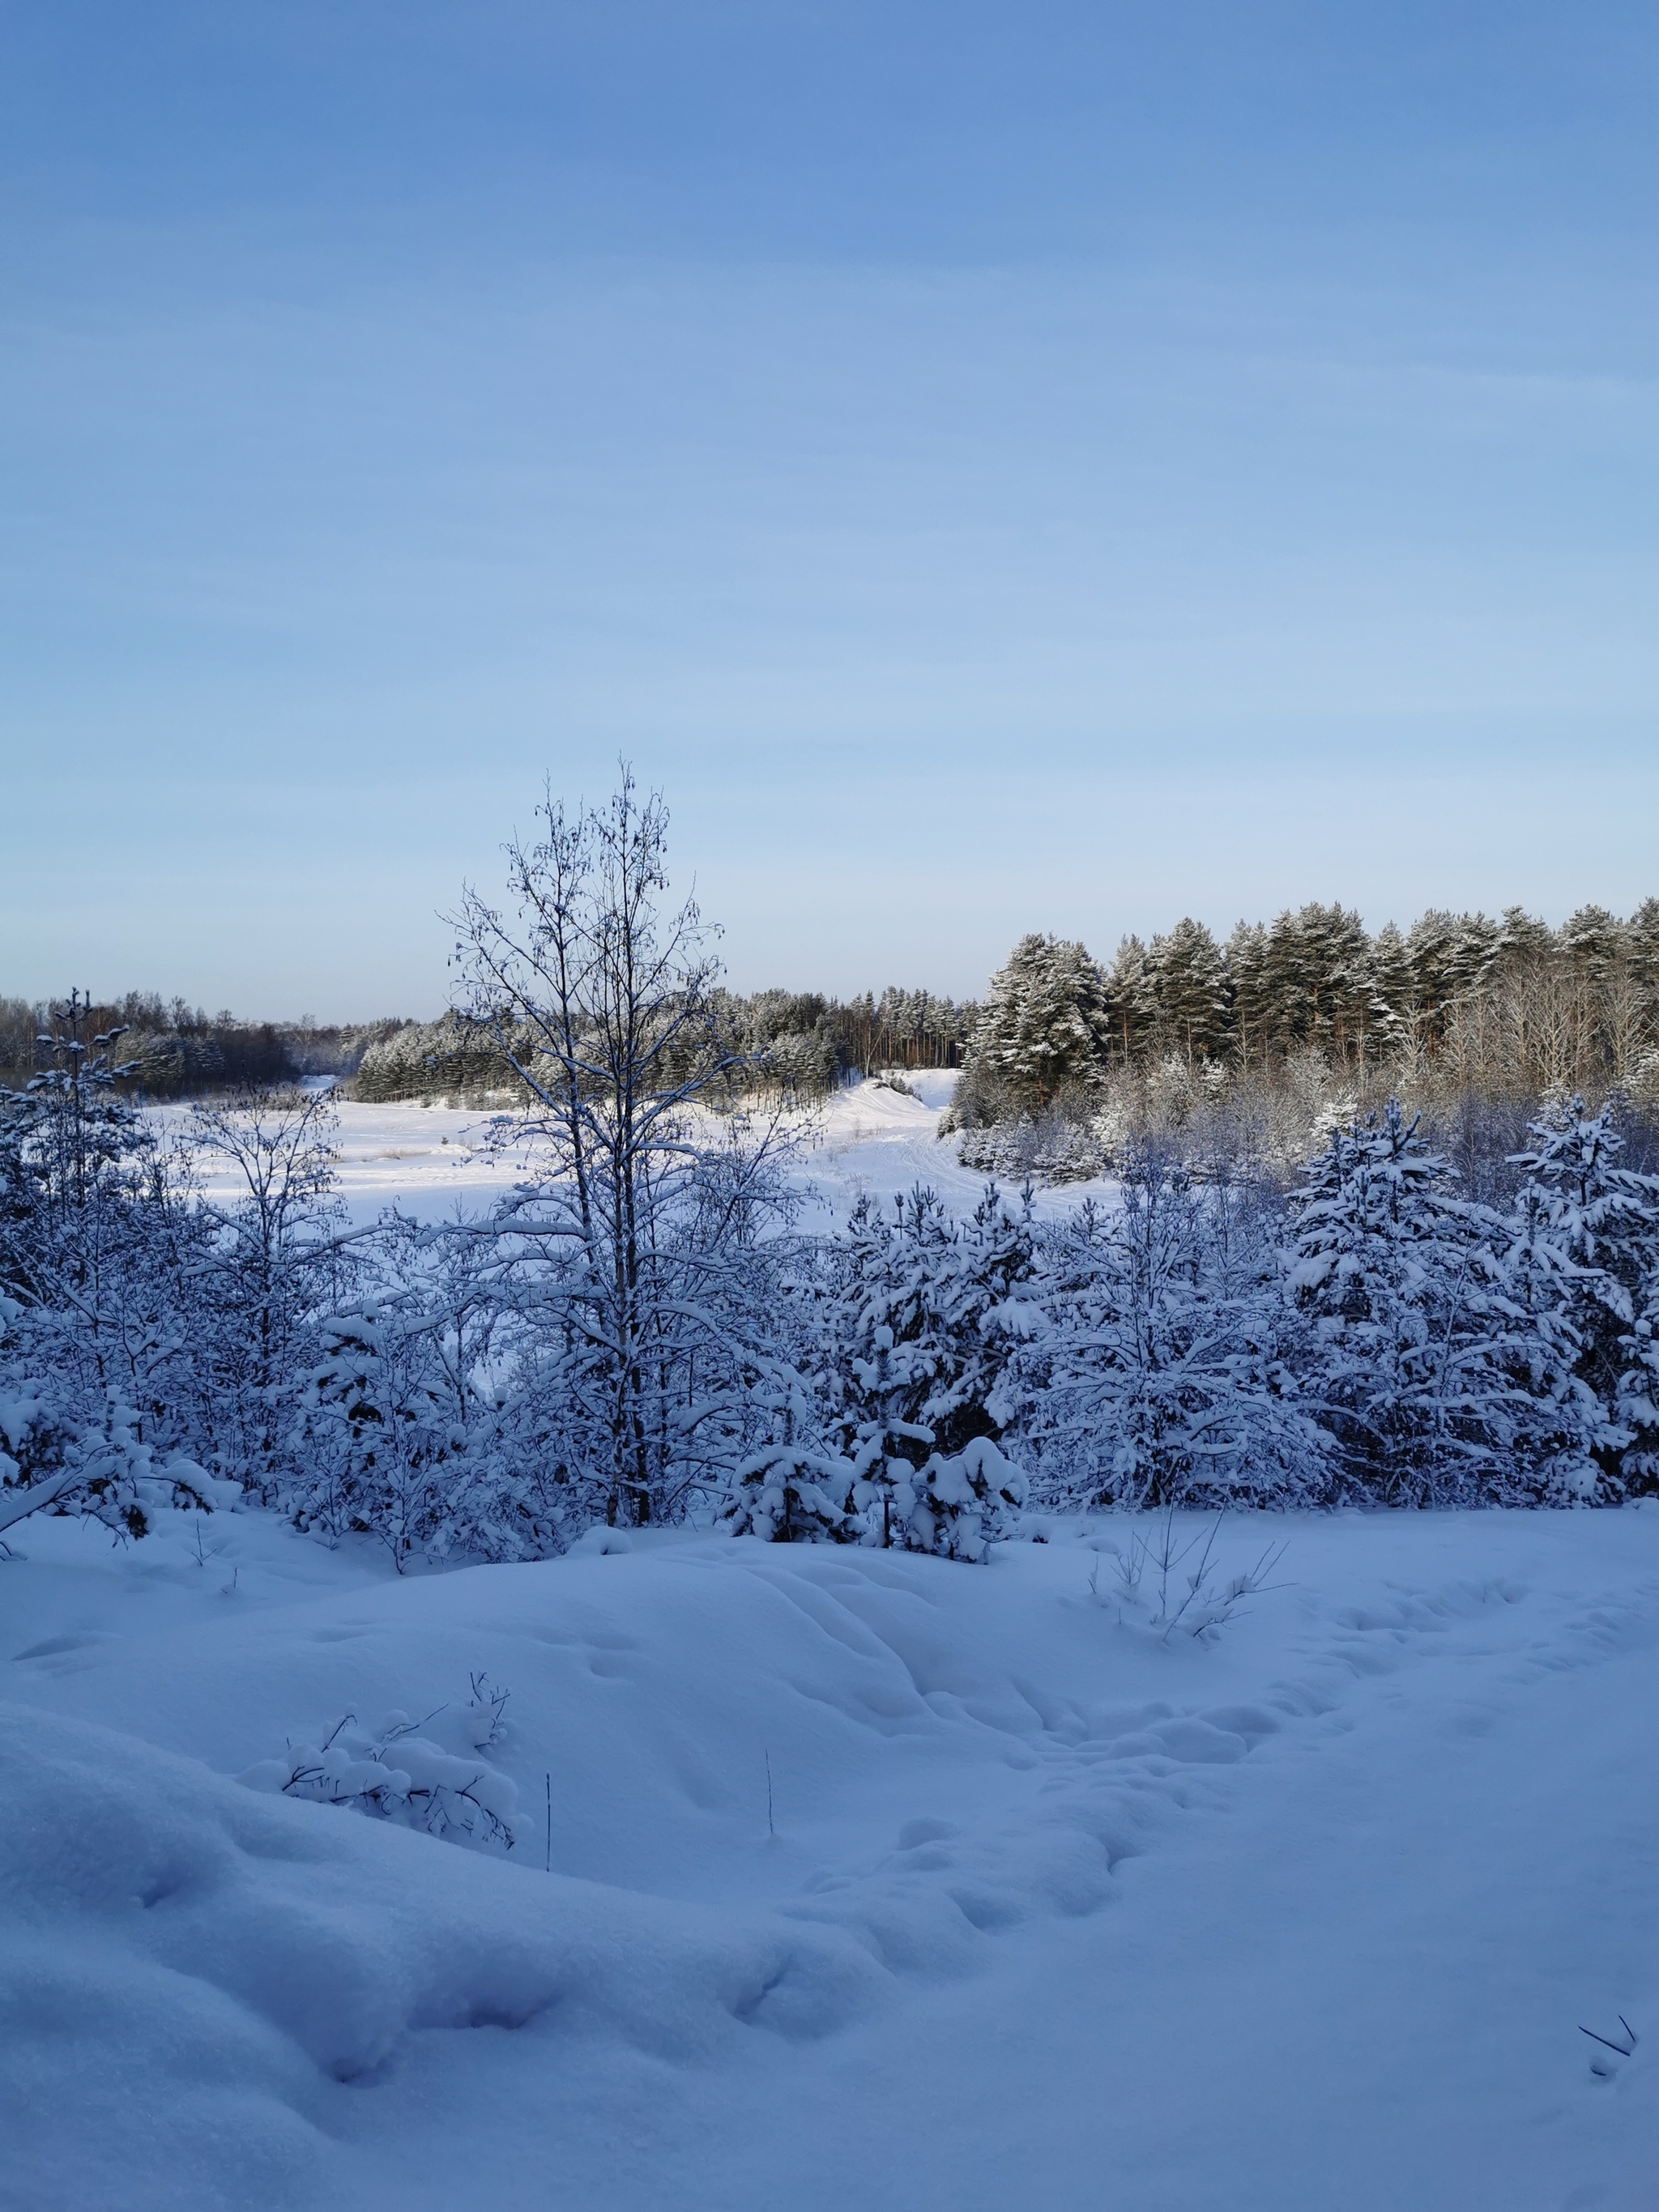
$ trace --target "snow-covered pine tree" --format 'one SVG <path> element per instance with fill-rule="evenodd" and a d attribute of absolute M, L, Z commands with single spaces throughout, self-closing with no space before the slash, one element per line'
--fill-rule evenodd
<path fill-rule="evenodd" d="M 1381 928 L 1371 941 L 1370 957 L 1373 989 L 1390 1036 L 1401 1034 L 1414 1012 L 1414 982 L 1411 957 L 1405 935 L 1392 921 Z"/>
<path fill-rule="evenodd" d="M 1555 937 L 1547 924 L 1516 904 L 1504 910 L 1492 951 L 1492 969 L 1499 973 L 1517 966 L 1525 967 L 1552 957 L 1557 950 Z"/>
<path fill-rule="evenodd" d="M 1148 957 L 1161 1048 L 1180 1054 L 1188 1063 L 1220 1058 L 1231 1041 L 1231 1010 L 1226 966 L 1210 932 L 1201 924 L 1184 916 L 1165 937 L 1154 938 Z"/>
<path fill-rule="evenodd" d="M 1577 910 L 1562 926 L 1558 939 L 1563 952 L 1595 992 L 1604 992 L 1625 951 L 1626 927 L 1620 918 L 1598 905 L 1588 904 Z"/>
<path fill-rule="evenodd" d="M 1626 956 L 1642 1011 L 1646 1045 L 1650 1048 L 1659 1048 L 1659 898 L 1648 897 L 1638 905 L 1625 924 Z"/>
<path fill-rule="evenodd" d="M 1301 1044 L 1334 1054 L 1340 1060 L 1363 1060 L 1389 1024 L 1389 1012 L 1374 974 L 1371 946 L 1358 913 L 1311 902 L 1297 911 L 1280 914 L 1267 933 L 1264 963 L 1272 1036 L 1283 1049 Z"/>
<path fill-rule="evenodd" d="M 1261 925 L 1239 921 L 1230 935 L 1225 950 L 1226 973 L 1238 1059 L 1244 1068 L 1260 1067 L 1264 1062 L 1271 1024 L 1267 975 L 1267 930 Z"/>
<path fill-rule="evenodd" d="M 1281 1052 L 1297 1043 L 1318 1042 L 1321 975 L 1312 959 L 1302 916 L 1287 909 L 1278 915 L 1267 927 L 1264 961 L 1264 981 L 1268 1009 L 1268 1040 Z"/>
<path fill-rule="evenodd" d="M 1106 978 L 1107 1030 L 1109 1055 L 1126 1066 L 1139 1062 L 1155 1047 L 1158 1026 L 1158 1003 L 1149 951 L 1138 936 L 1130 934 L 1121 940 Z"/>
<path fill-rule="evenodd" d="M 1437 1044 L 1443 1038 L 1452 1006 L 1484 989 L 1503 940 L 1501 927 L 1482 914 L 1454 915 L 1447 911 L 1430 909 L 1413 924 L 1407 940 L 1412 966 L 1413 999 L 1427 1040 Z"/>

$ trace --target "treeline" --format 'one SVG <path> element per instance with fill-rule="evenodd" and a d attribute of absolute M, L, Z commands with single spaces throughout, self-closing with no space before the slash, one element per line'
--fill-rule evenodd
<path fill-rule="evenodd" d="M 981 1009 L 919 989 L 889 988 L 843 1001 L 818 994 L 770 989 L 747 995 L 717 989 L 709 994 L 709 1014 L 730 1065 L 719 1089 L 728 1097 L 772 1094 L 792 1103 L 820 1099 L 850 1076 L 888 1069 L 953 1068 L 961 1065 Z M 372 1103 L 444 1097 L 479 1104 L 514 1095 L 519 1082 L 507 1054 L 532 1065 L 540 1048 L 533 1027 L 507 1018 L 501 1030 L 453 1011 L 431 1024 L 408 1024 L 368 1044 L 350 1085 L 350 1096 Z"/>
<path fill-rule="evenodd" d="M 496 1035 L 452 1010 L 430 1024 L 395 1018 L 334 1025 L 241 1020 L 227 1010 L 212 1014 L 152 992 L 131 992 L 106 1002 L 77 1001 L 76 1020 L 83 1035 L 115 1035 L 114 1060 L 135 1097 L 166 1100 L 277 1086 L 318 1076 L 334 1076 L 346 1096 L 374 1103 L 444 1098 L 479 1105 L 514 1092 L 517 1079 Z M 979 1009 L 926 991 L 890 987 L 848 1000 L 775 988 L 746 995 L 720 991 L 710 994 L 735 1066 L 723 1088 L 733 1096 L 770 1093 L 795 1102 L 818 1099 L 854 1074 L 959 1066 Z M 66 1008 L 0 998 L 0 1087 L 19 1090 L 53 1064 L 52 1038 Z M 535 1041 L 523 1031 L 518 1048 L 533 1057 Z"/>
<path fill-rule="evenodd" d="M 138 1097 L 161 1100 L 234 1091 L 265 1089 L 315 1076 L 349 1077 L 371 1046 L 408 1024 L 396 1018 L 357 1024 L 319 1025 L 307 1019 L 289 1023 L 243 1020 L 224 1009 L 212 1015 L 178 997 L 167 1001 L 157 993 L 134 991 L 102 1003 L 77 998 L 74 1019 L 82 1036 L 115 1036 L 114 1059 L 125 1071 L 123 1079 Z M 48 1003 L 0 997 L 0 1086 L 17 1091 L 56 1064 L 55 1035 L 68 1010 Z"/>
<path fill-rule="evenodd" d="M 892 986 L 845 1000 L 811 992 L 710 993 L 744 1085 L 793 1098 L 820 1097 L 848 1076 L 885 1070 L 968 1069 L 957 1109 L 963 1127 L 989 1127 L 1044 1115 L 1059 1102 L 1064 1121 L 1085 1121 L 1117 1078 L 1131 1077 L 1178 1102 L 1184 1088 L 1309 1083 L 1311 1065 L 1325 1069 L 1342 1097 L 1363 1104 L 1392 1091 L 1431 1109 L 1460 1093 L 1520 1103 L 1572 1093 L 1659 1093 L 1659 899 L 1647 899 L 1627 918 L 1586 905 L 1557 929 L 1514 907 L 1498 918 L 1431 910 L 1403 932 L 1391 923 L 1370 934 L 1355 911 L 1312 903 L 1266 923 L 1239 923 L 1224 943 L 1188 917 L 1163 936 L 1125 938 L 1110 963 L 1097 962 L 1083 945 L 1035 934 L 1020 941 L 981 1005 Z M 512 1091 L 516 1079 L 495 1036 L 454 1011 L 428 1024 L 390 1019 L 342 1025 L 244 1021 L 146 992 L 92 1007 L 93 1028 L 124 1030 L 118 1050 L 138 1092 L 158 1099 L 334 1074 L 366 1101 L 448 1097 L 471 1102 Z M 47 1062 L 37 1039 L 53 1029 L 52 1007 L 0 999 L 0 1082 L 16 1089 Z"/>
<path fill-rule="evenodd" d="M 1650 1121 L 1659 1111 L 1659 901 L 1649 899 L 1626 919 L 1587 906 L 1556 930 L 1513 908 L 1500 919 L 1431 912 L 1403 933 L 1391 925 L 1370 936 L 1352 911 L 1310 904 L 1268 925 L 1240 924 L 1224 945 L 1189 918 L 1149 944 L 1127 938 L 1109 966 L 1097 962 L 1083 945 L 1033 934 L 1021 940 L 992 982 L 951 1109 L 966 1161 L 992 1170 L 1061 1179 L 1098 1172 L 1137 1142 L 1170 1144 L 1190 1158 L 1218 1153 L 1287 1170 L 1327 1130 L 1400 1097 L 1485 1195 L 1513 1183 L 1502 1168 L 1540 1103 L 1615 1094 Z"/>
<path fill-rule="evenodd" d="M 1172 1053 L 1193 1060 L 1231 1061 L 1246 1069 L 1311 1046 L 1346 1067 L 1442 1059 L 1461 1082 L 1485 1088 L 1590 1088 L 1628 1079 L 1639 1056 L 1659 1045 L 1659 899 L 1648 898 L 1624 920 L 1598 906 L 1583 906 L 1557 930 L 1515 907 L 1500 917 L 1431 910 L 1403 932 L 1392 923 L 1369 935 L 1356 911 L 1312 903 L 1267 923 L 1239 923 L 1223 945 L 1201 923 L 1184 918 L 1165 936 L 1124 939 L 1109 968 L 1096 969 L 1089 1023 L 1101 1058 L 1139 1065 Z"/>

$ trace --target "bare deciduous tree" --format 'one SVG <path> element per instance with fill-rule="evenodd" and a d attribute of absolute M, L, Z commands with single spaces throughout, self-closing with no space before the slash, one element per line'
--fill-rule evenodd
<path fill-rule="evenodd" d="M 641 800 L 628 769 L 607 805 L 568 811 L 550 791 L 539 811 L 540 837 L 507 847 L 514 912 L 505 915 L 471 890 L 456 920 L 468 1019 L 503 1058 L 520 1088 L 524 1111 L 499 1137 L 525 1146 L 532 1172 L 501 1218 L 534 1259 L 517 1271 L 521 1309 L 539 1313 L 541 1341 L 573 1431 L 572 1448 L 604 1484 L 605 1518 L 645 1523 L 677 1504 L 735 1418 L 727 1355 L 733 1317 L 745 1304 L 761 1231 L 787 1207 L 775 1174 L 780 1124 L 710 1126 L 708 1107 L 725 1103 L 744 1057 L 722 1030 L 714 935 L 692 898 L 665 913 L 667 810 L 658 793 Z"/>

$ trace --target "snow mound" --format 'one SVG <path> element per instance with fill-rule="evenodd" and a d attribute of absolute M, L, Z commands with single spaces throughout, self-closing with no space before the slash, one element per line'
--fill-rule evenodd
<path fill-rule="evenodd" d="M 304 2179 L 338 2130 L 338 2090 L 385 2079 L 412 2031 L 489 2026 L 631 2046 L 669 2064 L 714 2063 L 758 2031 L 796 2039 L 825 2034 L 870 1999 L 881 1978 L 864 1949 L 830 1929 L 690 1908 L 435 1848 L 427 1837 L 343 1819 L 330 1808 L 257 1796 L 187 1760 L 100 1727 L 0 1705 L 0 1875 L 8 1931 L 0 1952 L 0 2016 L 22 2064 L 10 2071 L 0 2127 L 17 2203 L 65 2202 L 62 2084 L 76 2081 L 76 2203 L 131 2208 L 304 2201 Z"/>

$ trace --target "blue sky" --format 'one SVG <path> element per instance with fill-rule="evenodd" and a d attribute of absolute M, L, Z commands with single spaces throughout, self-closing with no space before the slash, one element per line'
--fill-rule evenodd
<path fill-rule="evenodd" d="M 1120 934 L 1340 897 L 1377 924 L 1433 905 L 1628 906 L 1659 886 L 1659 289 L 1655 289 L 1659 29 L 1637 6 L 912 5 L 360 4 L 62 5 L 0 15 L 0 991 L 151 987 L 252 1013 L 433 1012 L 445 995 L 446 908 L 467 878 L 489 888 L 541 786 L 602 795 L 621 751 L 670 799 L 677 861 L 726 933 L 733 981 L 848 990 L 901 979 L 971 994 L 1021 931 L 1052 927 L 1109 955 Z"/>

